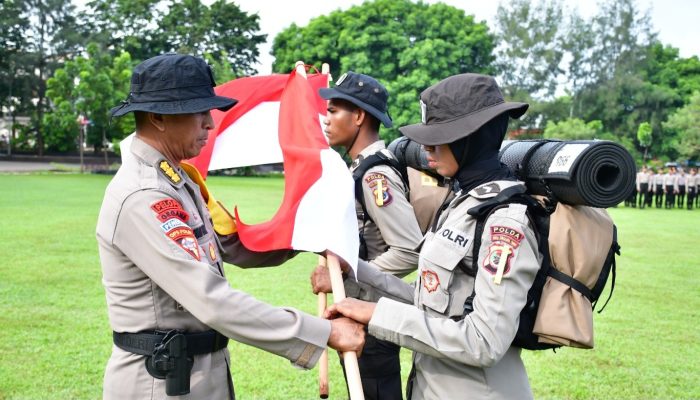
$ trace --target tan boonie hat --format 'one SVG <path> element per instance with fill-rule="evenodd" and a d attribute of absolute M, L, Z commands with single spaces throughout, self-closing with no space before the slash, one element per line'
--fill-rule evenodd
<path fill-rule="evenodd" d="M 449 77 L 428 88 L 421 93 L 420 99 L 422 115 L 422 123 L 400 127 L 401 133 L 413 140 L 424 145 L 433 145 L 448 144 L 471 134 L 496 117 L 506 112 L 513 118 L 518 118 L 524 114 L 528 107 L 528 103 L 506 102 L 503 97 L 494 78 L 486 75 L 467 73 Z"/>

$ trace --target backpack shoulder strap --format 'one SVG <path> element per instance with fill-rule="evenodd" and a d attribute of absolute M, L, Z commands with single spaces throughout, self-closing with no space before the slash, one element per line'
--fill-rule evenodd
<path fill-rule="evenodd" d="M 538 236 L 538 245 L 543 246 L 548 246 L 546 239 L 542 242 L 541 238 L 540 225 L 536 223 L 539 219 L 532 214 L 539 215 L 548 211 L 533 198 L 525 194 L 525 188 L 521 185 L 507 188 L 494 197 L 468 210 L 467 213 L 477 219 L 473 241 L 472 256 L 472 266 L 467 266 L 460 262 L 459 267 L 468 275 L 476 277 L 478 269 L 478 258 L 481 245 L 481 240 L 486 222 L 491 215 L 499 209 L 505 208 L 514 203 L 523 204 L 527 206 L 527 215 L 530 220 L 536 235 Z M 465 302 L 463 315 L 465 316 L 473 311 L 473 301 L 475 294 L 475 287 Z"/>

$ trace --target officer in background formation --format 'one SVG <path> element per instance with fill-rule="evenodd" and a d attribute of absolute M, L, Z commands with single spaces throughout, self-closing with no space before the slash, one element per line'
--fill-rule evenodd
<path fill-rule="evenodd" d="M 663 180 L 665 199 L 665 209 L 672 209 L 675 204 L 675 196 L 678 191 L 677 182 L 677 177 L 675 167 L 672 166 L 668 168 L 668 172 L 664 175 Z"/>
<path fill-rule="evenodd" d="M 443 177 L 455 177 L 461 190 L 439 216 L 421 243 L 417 281 L 411 285 L 360 260 L 356 276 L 346 279 L 346 286 L 357 280 L 383 295 L 377 303 L 348 298 L 328 307 L 327 316 L 344 315 L 368 325 L 370 334 L 414 350 L 413 367 L 407 386 L 408 399 L 525 399 L 533 397 L 519 348 L 511 346 L 518 327 L 519 316 L 540 265 L 541 258 L 534 229 L 526 213 L 526 205 L 511 204 L 494 212 L 486 219 L 480 246 L 473 250 L 477 220 L 466 211 L 492 199 L 504 190 L 525 185 L 515 178 L 510 170 L 498 160 L 498 153 L 506 131 L 509 117 L 519 118 L 529 106 L 524 103 L 505 102 L 493 77 L 476 74 L 463 74 L 450 77 L 421 92 L 422 123 L 400 128 L 402 134 L 425 146 L 431 166 Z M 314 282 L 315 290 L 329 291 L 329 286 L 315 286 L 325 281 L 320 278 Z M 480 269 L 475 277 L 471 269 L 473 265 Z"/>
<path fill-rule="evenodd" d="M 697 174 L 697 168 L 693 167 L 695 168 L 691 168 L 690 173 L 687 178 L 687 188 L 688 192 L 687 207 L 688 210 L 692 210 L 695 202 L 698 195 L 698 186 L 700 186 L 700 178 Z"/>
<path fill-rule="evenodd" d="M 360 258 L 375 267 L 398 277 L 402 277 L 415 270 L 418 263 L 417 254 L 414 250 L 423 238 L 413 209 L 408 200 L 409 190 L 399 171 L 386 164 L 378 164 L 367 169 L 362 176 L 352 176 L 361 181 L 361 193 L 356 192 L 356 205 L 358 226 L 360 238 Z M 379 155 L 393 159 L 394 155 L 385 148 L 385 143 L 379 139 L 380 122 L 388 129 L 393 124 L 387 112 L 388 91 L 379 82 L 370 76 L 349 71 L 338 79 L 334 88 L 319 89 L 319 94 L 328 101 L 327 115 L 323 122 L 330 145 L 343 147 L 352 160 L 350 170 L 354 173 L 362 164 Z M 358 361 L 365 399 L 402 399 L 399 351 L 400 347 L 396 344 L 380 340 L 368 335 L 362 354 Z M 372 301 L 379 300 L 357 285 L 347 287 L 345 295 Z"/>
<path fill-rule="evenodd" d="M 234 399 L 235 395 L 229 369 L 231 361 L 227 347 L 228 337 L 289 359 L 293 365 L 307 369 L 313 367 L 327 345 L 342 351 L 361 351 L 364 335 L 363 326 L 348 319 L 328 321 L 290 308 L 274 307 L 230 287 L 224 274 L 223 261 L 243 266 L 278 265 L 297 253 L 289 251 L 258 253 L 247 250 L 239 241 L 234 221 L 208 191 L 196 169 L 181 162 L 199 154 L 214 126 L 210 109 L 228 110 L 237 100 L 215 95 L 212 71 L 203 59 L 186 55 L 168 54 L 148 59 L 133 69 L 129 98 L 110 112 L 114 118 L 134 111 L 136 123 L 136 135 L 130 147 L 133 158 L 123 164 L 107 188 L 97 223 L 97 236 L 109 317 L 114 343 L 104 378 L 103 399 L 159 399 L 187 394 L 194 399 Z"/>
<path fill-rule="evenodd" d="M 655 190 L 655 204 L 656 208 L 662 208 L 663 204 L 664 191 L 663 178 L 664 180 L 663 168 L 659 167 L 656 173 L 654 173 L 654 177 L 653 182 Z"/>
<path fill-rule="evenodd" d="M 683 209 L 685 204 L 686 190 L 686 184 L 687 182 L 686 175 L 682 167 L 677 173 L 676 184 L 677 182 L 677 206 L 679 209 Z"/>
<path fill-rule="evenodd" d="M 636 189 L 638 193 L 639 201 L 639 208 L 644 209 L 646 205 L 651 202 L 651 196 L 649 192 L 649 186 L 651 175 L 648 171 L 647 167 L 643 166 L 641 170 L 637 173 L 636 180 Z"/>

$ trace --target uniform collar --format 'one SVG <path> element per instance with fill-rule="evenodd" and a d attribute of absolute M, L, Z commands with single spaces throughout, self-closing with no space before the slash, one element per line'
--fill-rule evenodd
<path fill-rule="evenodd" d="M 356 169 L 365 158 L 379 151 L 386 149 L 385 142 L 382 140 L 378 140 L 363 149 L 353 161 L 351 165 L 351 169 Z"/>
<path fill-rule="evenodd" d="M 185 179 L 183 178 L 185 174 L 179 167 L 175 167 L 172 163 L 168 161 L 166 157 L 153 147 L 148 144 L 137 136 L 134 136 L 131 146 L 131 152 L 142 162 L 155 168 L 164 179 L 174 187 L 179 189 L 183 186 Z"/>

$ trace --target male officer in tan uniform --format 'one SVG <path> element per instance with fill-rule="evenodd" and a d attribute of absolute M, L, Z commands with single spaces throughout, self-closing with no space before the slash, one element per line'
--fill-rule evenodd
<path fill-rule="evenodd" d="M 329 100 L 327 114 L 324 121 L 326 133 L 331 146 L 343 146 L 353 161 L 350 168 L 355 178 L 361 180 L 361 193 L 356 193 L 356 208 L 361 247 L 360 257 L 383 271 L 402 277 L 415 270 L 417 265 L 417 254 L 415 250 L 422 237 L 414 211 L 408 200 L 409 190 L 397 170 L 386 164 L 378 164 L 367 169 L 361 177 L 354 172 L 378 153 L 393 160 L 394 155 L 385 148 L 385 143 L 379 139 L 379 122 L 390 128 L 393 124 L 387 113 L 388 92 L 379 82 L 370 76 L 349 71 L 338 79 L 334 88 L 325 88 L 318 90 L 322 98 Z M 358 361 L 366 399 L 402 399 L 399 350 L 397 345 L 367 336 L 367 342 Z M 368 293 L 357 285 L 346 285 L 346 296 L 375 301 L 379 298 L 368 297 Z"/>
<path fill-rule="evenodd" d="M 115 344 L 105 372 L 104 399 L 157 399 L 180 395 L 194 399 L 230 399 L 235 397 L 229 370 L 228 337 L 287 358 L 299 368 L 312 368 L 327 345 L 343 350 L 360 350 L 363 339 L 362 326 L 347 320 L 337 322 L 320 319 L 291 308 L 273 307 L 230 287 L 224 275 L 223 261 L 244 266 L 279 264 L 295 254 L 289 251 L 257 253 L 246 250 L 238 239 L 234 222 L 202 185 L 198 185 L 189 177 L 188 172 L 203 184 L 195 169 L 180 162 L 197 155 L 206 143 L 207 131 L 214 128 L 210 109 L 228 110 L 237 100 L 215 95 L 213 78 L 209 67 L 202 59 L 184 55 L 168 54 L 152 58 L 135 67 L 131 80 L 131 93 L 125 102 L 112 110 L 113 117 L 135 112 L 136 134 L 130 149 L 134 157 L 123 165 L 107 188 L 97 224 L 97 235 L 109 316 Z"/>
<path fill-rule="evenodd" d="M 369 325 L 369 334 L 414 350 L 414 369 L 407 388 L 411 399 L 522 399 L 533 398 L 519 348 L 511 345 L 518 327 L 520 312 L 524 306 L 541 261 L 535 233 L 523 205 L 514 204 L 498 209 L 486 219 L 482 236 L 475 239 L 476 219 L 466 211 L 493 198 L 506 189 L 523 186 L 497 158 L 509 117 L 517 118 L 525 112 L 528 104 L 505 102 L 493 78 L 476 74 L 463 74 L 448 78 L 425 90 L 421 95 L 424 123 L 400 128 L 404 135 L 425 146 L 430 164 L 441 176 L 456 178 L 461 191 L 440 216 L 437 225 L 427 233 L 420 248 L 418 276 L 414 287 L 361 261 L 355 277 L 385 295 L 376 304 L 348 298 L 328 308 L 328 316 L 342 314 Z"/>

